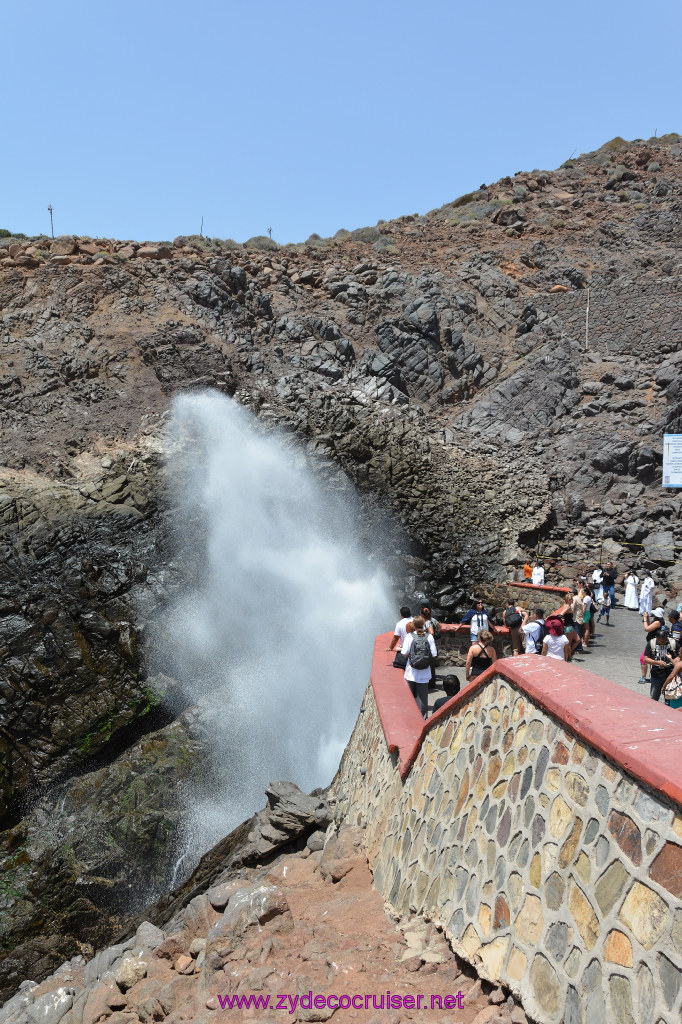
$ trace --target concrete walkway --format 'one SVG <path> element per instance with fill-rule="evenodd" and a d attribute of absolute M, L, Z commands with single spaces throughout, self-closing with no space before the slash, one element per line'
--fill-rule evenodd
<path fill-rule="evenodd" d="M 592 640 L 588 653 L 578 654 L 572 659 L 574 663 L 595 674 L 620 684 L 635 692 L 648 696 L 650 686 L 637 682 L 642 674 L 639 658 L 644 648 L 646 639 L 641 617 L 637 611 L 627 609 L 620 604 L 611 609 L 609 628 L 604 620 L 596 626 L 596 637 Z"/>

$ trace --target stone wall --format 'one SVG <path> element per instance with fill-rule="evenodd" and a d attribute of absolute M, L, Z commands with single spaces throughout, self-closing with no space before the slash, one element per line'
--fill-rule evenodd
<path fill-rule="evenodd" d="M 369 855 L 378 889 L 399 913 L 428 912 L 441 922 L 455 950 L 492 981 L 504 984 L 521 1000 L 527 1013 L 548 1024 L 606 1022 L 679 1024 L 682 1001 L 682 775 L 682 716 L 572 666 L 539 664 L 533 656 L 508 660 L 467 688 L 421 730 L 401 674 L 384 667 L 385 638 L 378 638 L 371 684 L 334 784 L 340 814 L 367 827 Z M 600 719 L 614 726 L 600 732 Z M 646 774 L 659 786 L 644 783 Z"/>

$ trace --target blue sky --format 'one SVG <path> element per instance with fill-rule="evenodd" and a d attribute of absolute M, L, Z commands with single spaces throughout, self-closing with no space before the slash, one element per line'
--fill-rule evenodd
<path fill-rule="evenodd" d="M 53 204 L 56 233 L 157 240 L 198 232 L 203 215 L 205 235 L 243 240 L 271 228 L 278 242 L 302 241 L 313 231 L 323 236 L 438 206 L 482 184 L 519 170 L 556 167 L 574 152 L 590 151 L 616 135 L 631 138 L 682 130 L 679 47 L 682 27 L 682 5 L 678 2 L 519 2 L 304 0 L 135 0 L 107 4 L 77 0 L 18 2 L 0 2 L 1 77 L 0 122 L 0 226 L 33 234 L 49 230 L 48 202 Z"/>

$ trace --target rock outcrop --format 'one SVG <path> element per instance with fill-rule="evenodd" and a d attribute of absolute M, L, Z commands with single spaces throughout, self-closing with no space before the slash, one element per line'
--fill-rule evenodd
<path fill-rule="evenodd" d="M 682 208 L 682 145 L 678 135 L 644 142 L 614 141 L 553 171 L 520 172 L 426 214 L 284 248 L 256 237 L 244 246 L 197 238 L 177 238 L 172 244 L 65 238 L 0 238 L 0 426 L 3 438 L 0 493 L 0 817 L 5 827 L 0 868 L 20 886 L 40 875 L 40 817 L 59 794 L 73 792 L 103 828 L 126 784 L 114 767 L 97 817 L 97 771 L 148 748 L 183 761 L 196 742 L 185 730 L 181 695 L 154 687 L 145 655 L 158 615 L 192 570 L 171 542 L 174 526 L 164 473 L 163 435 L 170 399 L 181 390 L 214 388 L 255 411 L 264 429 L 283 428 L 334 486 L 335 476 L 358 487 L 365 531 L 385 536 L 384 559 L 398 595 L 432 597 L 439 618 L 455 617 L 476 585 L 509 573 L 537 546 L 561 576 L 604 555 L 624 571 L 632 561 L 656 572 L 657 583 L 679 598 L 682 588 L 677 493 L 660 488 L 662 432 L 682 432 L 679 221 Z M 0 952 L 0 969 L 38 928 L 39 916 L 55 920 L 56 945 L 46 951 L 42 971 L 73 952 L 71 924 L 93 912 L 75 885 L 81 866 L 104 902 L 146 873 L 135 857 L 151 855 L 157 884 L 169 884 L 177 837 L 149 823 L 174 819 L 165 797 L 152 784 L 138 802 L 144 835 L 134 838 L 126 814 L 108 830 L 121 852 L 98 875 L 79 824 L 73 822 L 74 854 L 57 857 L 59 885 L 27 901 L 26 914 L 16 916 L 14 881 L 0 898 L 11 919 Z"/>

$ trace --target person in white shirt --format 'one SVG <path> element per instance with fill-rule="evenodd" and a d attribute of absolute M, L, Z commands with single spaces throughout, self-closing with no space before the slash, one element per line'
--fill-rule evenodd
<path fill-rule="evenodd" d="M 531 580 L 533 585 L 538 586 L 544 585 L 545 579 L 544 567 L 537 562 L 534 561 Z"/>
<path fill-rule="evenodd" d="M 420 615 L 413 619 L 413 631 L 407 634 L 400 653 L 408 657 L 404 672 L 404 677 L 422 715 L 425 720 L 428 713 L 428 686 L 431 675 L 431 660 L 437 656 L 437 650 L 432 634 L 425 631 L 425 620 Z"/>
<path fill-rule="evenodd" d="M 535 608 L 535 618 L 530 621 L 530 611 L 525 611 L 523 622 L 521 627 L 525 637 L 525 654 L 541 654 L 541 646 L 540 641 L 544 624 L 544 610 L 541 608 Z"/>
<path fill-rule="evenodd" d="M 637 593 L 637 587 L 639 583 L 639 578 L 634 570 L 630 569 L 625 579 L 625 593 L 624 606 L 628 609 L 633 610 L 637 610 L 639 605 Z"/>
<path fill-rule="evenodd" d="M 597 604 L 601 605 L 604 590 L 603 583 L 603 570 L 601 565 L 598 565 L 592 574 L 592 582 L 594 594 L 594 599 Z"/>
<path fill-rule="evenodd" d="M 399 642 L 400 649 L 404 643 L 407 632 L 407 624 L 412 622 L 412 615 L 409 606 L 401 606 L 400 611 L 401 618 L 396 624 L 393 637 L 390 646 L 387 650 L 392 651 Z"/>
<path fill-rule="evenodd" d="M 562 620 L 558 618 L 550 618 L 546 620 L 547 635 L 545 636 L 542 648 L 542 655 L 551 658 L 564 661 L 568 661 L 570 644 L 569 639 L 564 633 L 564 625 Z"/>
<path fill-rule="evenodd" d="M 641 616 L 652 611 L 652 596 L 655 583 L 653 577 L 648 572 L 640 588 L 640 597 L 639 610 Z"/>

